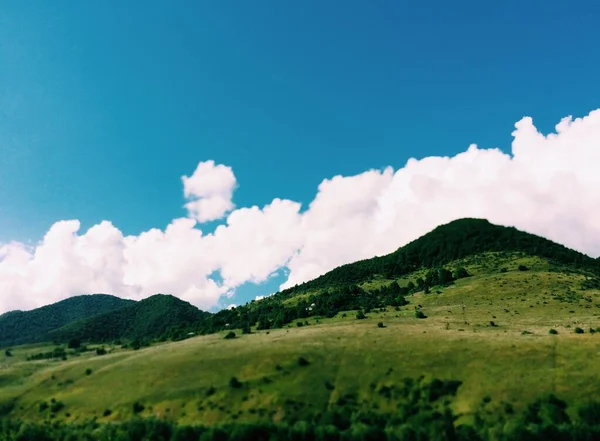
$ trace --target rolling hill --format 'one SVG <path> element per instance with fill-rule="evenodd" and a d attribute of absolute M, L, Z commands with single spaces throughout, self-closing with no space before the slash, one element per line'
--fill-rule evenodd
<path fill-rule="evenodd" d="M 149 340 L 161 337 L 170 330 L 189 326 L 204 319 L 209 313 L 203 312 L 190 304 L 170 295 L 158 294 L 140 301 L 130 304 L 125 307 L 86 319 L 74 322 L 47 334 L 47 340 L 54 341 L 67 341 L 71 339 L 93 342 L 107 342 L 117 340 Z"/>
<path fill-rule="evenodd" d="M 69 323 L 96 315 L 116 310 L 134 303 L 130 300 L 126 300 L 110 295 L 100 294 L 77 296 L 46 306 L 29 311 L 11 311 L 0 315 L 0 346 L 6 346 L 40 341 L 49 332 L 64 326 Z"/>
<path fill-rule="evenodd" d="M 127 422 L 135 416 L 214 427 L 229 423 L 226 433 L 236 433 L 241 425 L 266 424 L 273 430 L 314 430 L 348 432 L 348 439 L 380 439 L 384 431 L 390 439 L 547 439 L 559 430 L 583 429 L 596 420 L 600 391 L 596 363 L 600 333 L 600 289 L 596 260 L 544 239 L 513 229 L 495 226 L 485 221 L 468 219 L 444 225 L 389 255 L 340 267 L 318 279 L 234 309 L 208 315 L 170 296 L 159 295 L 115 311 L 72 323 L 51 334 L 61 342 L 73 337 L 104 342 L 105 351 L 68 352 L 65 358 L 31 361 L 31 354 L 53 350 L 53 345 L 19 346 L 0 361 L 0 414 L 25 421 L 51 421 L 71 424 Z M 164 335 L 175 326 L 174 337 L 193 331 L 208 334 L 174 342 L 158 342 L 138 351 L 123 347 L 114 340 Z M 471 435 L 450 436 L 463 423 L 472 428 Z M 378 436 L 351 438 L 367 428 Z M 255 435 L 230 439 L 267 439 Z"/>

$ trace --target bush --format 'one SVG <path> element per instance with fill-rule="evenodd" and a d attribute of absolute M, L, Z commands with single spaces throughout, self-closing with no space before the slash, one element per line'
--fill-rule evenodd
<path fill-rule="evenodd" d="M 86 375 L 88 376 L 92 374 L 92 370 L 89 368 L 87 368 L 85 372 L 85 376 Z"/>
<path fill-rule="evenodd" d="M 53 413 L 57 413 L 61 411 L 65 407 L 64 403 L 63 403 L 59 401 L 53 401 L 51 405 L 50 406 L 50 411 Z"/>
<path fill-rule="evenodd" d="M 39 404 L 38 409 L 40 413 L 43 412 L 49 408 L 49 406 L 47 402 L 44 401 Z"/>
<path fill-rule="evenodd" d="M 557 335 L 558 333 L 559 332 L 555 329 L 550 329 L 549 332 L 550 335 Z"/>
<path fill-rule="evenodd" d="M 78 339 L 74 338 L 68 341 L 68 348 L 73 349 L 77 349 L 81 347 L 81 341 Z"/>
<path fill-rule="evenodd" d="M 145 408 L 145 406 L 137 401 L 133 403 L 133 410 L 134 414 L 138 414 L 142 412 Z"/>
<path fill-rule="evenodd" d="M 356 319 L 362 320 L 360 319 L 366 319 L 366 316 L 362 310 L 359 310 L 356 315 Z"/>
<path fill-rule="evenodd" d="M 305 358 L 303 357 L 299 357 L 298 361 L 298 365 L 301 366 L 305 366 L 309 365 L 309 361 Z"/>
<path fill-rule="evenodd" d="M 302 327 L 304 326 L 303 322 L 299 321 L 296 323 L 297 327 Z"/>
<path fill-rule="evenodd" d="M 12 357 L 12 353 L 10 349 L 6 349 L 5 352 L 5 356 L 8 357 Z"/>
<path fill-rule="evenodd" d="M 227 339 L 232 339 L 236 338 L 236 336 L 235 332 L 231 331 L 227 333 L 224 338 Z"/>
<path fill-rule="evenodd" d="M 575 333 L 578 334 L 583 334 L 584 332 L 584 330 L 582 328 L 578 327 L 577 326 L 574 330 Z"/>
<path fill-rule="evenodd" d="M 96 354 L 100 356 L 102 355 L 106 355 L 107 353 L 106 349 L 102 348 L 97 348 L 96 350 Z"/>
<path fill-rule="evenodd" d="M 251 334 L 251 329 L 249 325 L 247 325 L 242 328 L 242 334 Z"/>
<path fill-rule="evenodd" d="M 521 271 L 527 271 L 530 269 L 526 266 L 521 264 L 518 266 L 518 270 Z"/>
<path fill-rule="evenodd" d="M 379 327 L 377 328 L 383 328 L 385 327 L 383 323 L 384 322 L 378 322 L 377 326 Z"/>
<path fill-rule="evenodd" d="M 232 377 L 229 382 L 229 386 L 234 389 L 238 389 L 242 387 L 243 385 L 236 377 Z"/>
<path fill-rule="evenodd" d="M 415 317 L 418 319 L 424 319 L 428 317 L 421 311 L 422 310 L 417 309 L 415 312 Z"/>
<path fill-rule="evenodd" d="M 207 396 L 212 396 L 216 391 L 216 389 L 212 386 L 208 388 L 206 392 L 206 396 L 209 397 Z"/>
<path fill-rule="evenodd" d="M 113 412 L 109 409 L 107 409 L 103 412 L 103 416 L 106 417 L 110 416 L 112 413 Z"/>

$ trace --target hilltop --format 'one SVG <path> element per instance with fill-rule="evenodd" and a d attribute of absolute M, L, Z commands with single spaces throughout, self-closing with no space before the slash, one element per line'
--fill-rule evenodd
<path fill-rule="evenodd" d="M 166 339 L 170 337 L 169 331 L 189 326 L 202 320 L 209 314 L 201 311 L 192 305 L 171 295 L 158 294 L 119 309 L 82 320 L 71 323 L 61 328 L 48 333 L 47 338 L 52 341 L 67 341 L 71 339 L 77 339 L 81 341 L 102 342 L 108 342 L 118 340 L 150 340 L 158 338 Z"/>
<path fill-rule="evenodd" d="M 0 315 L 0 346 L 5 346 L 40 341 L 49 332 L 73 322 L 99 314 L 110 312 L 135 303 L 130 300 L 125 300 L 111 295 L 101 294 L 75 296 L 56 303 L 29 311 L 11 311 Z"/>

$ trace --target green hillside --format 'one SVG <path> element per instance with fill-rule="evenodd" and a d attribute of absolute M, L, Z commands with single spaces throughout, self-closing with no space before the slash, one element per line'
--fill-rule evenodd
<path fill-rule="evenodd" d="M 96 439 L 207 439 L 266 440 L 283 439 L 495 440 L 597 439 L 600 434 L 600 386 L 595 359 L 600 356 L 600 280 L 595 260 L 536 236 L 476 220 L 462 220 L 443 226 L 390 255 L 342 267 L 316 280 L 231 310 L 210 315 L 172 297 L 160 295 L 107 314 L 71 324 L 52 334 L 55 340 L 66 342 L 72 338 L 105 343 L 78 351 L 49 344 L 17 347 L 0 359 L 0 413 L 12 420 L 46 425 L 58 440 L 67 432 L 93 433 Z M 154 338 L 152 346 L 137 350 L 116 340 Z M 6 428 L 7 439 L 16 439 L 23 427 Z M 62 353 L 62 358 L 36 359 L 35 353 Z M 167 335 L 177 340 L 191 332 L 204 333 L 181 341 L 161 341 Z M 377 263 L 395 261 L 402 270 L 385 271 L 386 265 Z M 362 277 L 367 266 L 373 271 Z"/>
<path fill-rule="evenodd" d="M 170 295 L 157 294 L 141 301 L 129 305 L 120 309 L 69 324 L 61 328 L 48 333 L 47 340 L 56 341 L 68 341 L 72 339 L 94 342 L 109 342 L 117 340 L 149 340 L 162 337 L 167 338 L 169 331 L 187 327 L 204 319 L 208 315 L 190 304 Z"/>
<path fill-rule="evenodd" d="M 133 301 L 121 299 L 112 295 L 100 294 L 77 296 L 46 306 L 30 311 L 11 311 L 0 316 L 0 347 L 38 341 L 51 331 L 59 328 L 69 323 L 103 313 L 111 311 L 133 304 Z"/>

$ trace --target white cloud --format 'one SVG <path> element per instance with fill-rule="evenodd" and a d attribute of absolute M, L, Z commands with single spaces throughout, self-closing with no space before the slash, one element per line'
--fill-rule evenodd
<path fill-rule="evenodd" d="M 441 224 L 462 217 L 479 217 L 539 234 L 594 256 L 600 255 L 600 173 L 600 114 L 599 110 L 579 119 L 564 118 L 556 127 L 557 133 L 545 136 L 538 132 L 530 118 L 524 118 L 516 124 L 511 156 L 496 149 L 482 150 L 473 145 L 455 157 L 430 157 L 419 160 L 411 159 L 400 169 L 371 170 L 351 177 L 337 176 L 322 182 L 315 197 L 304 213 L 298 202 L 276 199 L 264 207 L 234 208 L 231 198 L 237 182 L 231 168 L 209 161 L 200 163 L 191 177 L 183 177 L 184 195 L 188 200 L 189 218 L 174 219 L 165 230 L 153 229 L 134 236 L 125 236 L 109 222 L 103 222 L 82 233 L 78 221 L 60 221 L 53 225 L 40 243 L 31 248 L 21 243 L 0 244 L 0 311 L 16 308 L 30 308 L 53 302 L 77 293 L 104 292 L 139 299 L 157 292 L 173 293 L 205 309 L 218 305 L 221 296 L 230 297 L 235 288 L 247 282 L 261 283 L 283 268 L 288 276 L 285 287 L 314 278 L 341 264 L 390 252 Z M 203 234 L 196 223 L 220 218 L 230 211 L 228 218 L 211 234 Z M 221 276 L 222 283 L 210 278 L 215 272 Z"/>
<path fill-rule="evenodd" d="M 205 222 L 219 219 L 234 208 L 232 200 L 233 192 L 236 186 L 236 178 L 231 168 L 224 165 L 215 165 L 214 161 L 210 160 L 205 162 L 200 162 L 191 177 L 183 176 L 182 180 L 184 188 L 184 195 L 189 201 L 185 206 L 188 211 L 190 217 L 200 222 Z"/>

